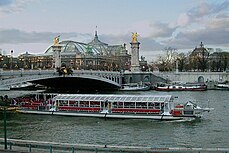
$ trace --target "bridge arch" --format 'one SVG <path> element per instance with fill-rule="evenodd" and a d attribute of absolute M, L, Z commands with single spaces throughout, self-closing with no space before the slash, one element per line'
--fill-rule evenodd
<path fill-rule="evenodd" d="M 204 83 L 204 77 L 203 76 L 199 76 L 198 79 L 198 83 Z"/>
<path fill-rule="evenodd" d="M 120 73 L 109 72 L 101 71 L 75 71 L 74 70 L 73 75 L 65 76 L 66 77 L 61 76 L 60 77 L 58 73 L 51 71 L 46 71 L 42 73 L 42 70 L 37 73 L 34 71 L 30 71 L 26 72 L 16 72 L 12 75 L 16 77 L 12 78 L 8 78 L 0 81 L 0 87 L 10 86 L 11 85 L 23 82 L 33 82 L 33 83 L 45 85 L 51 87 L 55 87 L 59 88 L 64 87 L 74 88 L 73 84 L 74 85 L 81 85 L 77 87 L 80 89 L 86 89 L 86 87 L 97 90 L 117 89 L 121 87 L 121 84 Z"/>

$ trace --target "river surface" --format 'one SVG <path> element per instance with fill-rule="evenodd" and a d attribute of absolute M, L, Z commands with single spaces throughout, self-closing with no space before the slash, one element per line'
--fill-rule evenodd
<path fill-rule="evenodd" d="M 220 147 L 229 147 L 229 91 L 222 91 L 210 90 L 202 92 L 160 92 L 151 90 L 153 91 L 135 92 L 114 92 L 114 94 L 170 94 L 179 97 L 175 100 L 178 102 L 184 103 L 190 100 L 194 101 L 201 106 L 207 106 L 209 105 L 215 109 L 210 112 L 206 112 L 200 121 L 162 121 L 126 119 L 107 119 L 75 117 L 52 116 L 21 114 L 9 114 L 7 118 L 7 138 L 28 140 L 45 141 L 68 143 L 76 143 L 106 145 L 142 146 L 151 147 L 205 147 L 209 148 Z M 15 97 L 30 93 L 30 91 L 8 91 L 6 92 L 0 91 L 0 94 L 4 96 L 6 94 L 10 97 Z M 1 113 L 0 133 L 0 137 L 4 138 L 3 127 L 3 119 Z"/>

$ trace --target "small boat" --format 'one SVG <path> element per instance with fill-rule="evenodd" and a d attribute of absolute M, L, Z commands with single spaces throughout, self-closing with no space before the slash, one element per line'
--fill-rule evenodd
<path fill-rule="evenodd" d="M 184 104 L 174 104 L 174 97 L 170 95 L 122 95 L 92 94 L 59 94 L 48 100 L 41 100 L 31 101 L 28 99 L 25 101 L 20 101 L 19 103 L 20 109 L 16 110 L 21 113 L 35 114 L 52 115 L 74 116 L 83 117 L 90 117 L 107 118 L 130 119 L 142 119 L 165 120 L 187 120 L 201 118 L 203 112 L 212 110 L 212 108 L 202 108 L 198 106 L 192 102 L 188 102 Z"/>
<path fill-rule="evenodd" d="M 11 85 L 10 89 L 12 90 L 16 90 L 27 89 L 31 89 L 35 88 L 35 84 L 28 82 L 23 82 L 18 84 L 12 85 Z"/>
<path fill-rule="evenodd" d="M 220 83 L 216 85 L 216 89 L 223 90 L 229 90 L 229 84 Z"/>
<path fill-rule="evenodd" d="M 151 89 L 150 85 L 142 84 L 125 84 L 122 86 L 123 87 L 118 90 L 122 91 L 147 91 Z"/>
<path fill-rule="evenodd" d="M 176 84 L 172 85 L 168 85 L 160 86 L 155 87 L 155 90 L 160 91 L 203 91 L 207 90 L 207 86 L 203 84 L 204 85 L 200 84 Z"/>
<path fill-rule="evenodd" d="M 10 89 L 10 87 L 6 86 L 1 86 L 0 89 L 0 91 L 9 91 Z"/>

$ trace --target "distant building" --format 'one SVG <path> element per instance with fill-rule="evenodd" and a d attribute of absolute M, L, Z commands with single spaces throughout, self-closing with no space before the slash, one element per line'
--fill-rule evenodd
<path fill-rule="evenodd" d="M 62 47 L 60 52 L 62 64 L 68 67 L 72 67 L 74 69 L 78 70 L 82 69 L 87 70 L 102 70 L 115 71 L 128 70 L 130 67 L 130 63 L 131 55 L 129 55 L 125 44 L 121 45 L 109 45 L 105 43 L 100 41 L 98 37 L 97 31 L 95 31 L 95 35 L 93 40 L 91 42 L 87 43 L 78 42 L 70 40 L 63 41 L 59 43 Z M 31 69 L 35 69 L 39 68 L 46 69 L 53 68 L 53 50 L 51 45 L 45 52 L 44 54 L 36 55 L 30 54 L 27 52 L 22 54 L 18 57 L 20 64 L 19 68 Z"/>
<path fill-rule="evenodd" d="M 229 52 L 215 52 L 211 54 L 210 55 L 210 62 L 209 60 L 210 64 L 209 62 L 210 68 L 210 70 L 214 72 L 214 71 L 217 72 L 228 71 L 229 69 L 228 70 L 229 66 Z"/>
<path fill-rule="evenodd" d="M 192 66 L 195 72 L 196 71 L 206 71 L 208 67 L 209 55 L 210 55 L 209 51 L 205 48 L 202 42 L 201 41 L 200 47 L 196 47 L 191 53 L 189 56 L 189 61 Z"/>

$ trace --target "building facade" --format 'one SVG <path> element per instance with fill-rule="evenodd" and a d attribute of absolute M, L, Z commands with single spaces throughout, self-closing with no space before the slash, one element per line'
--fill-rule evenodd
<path fill-rule="evenodd" d="M 79 70 L 101 70 L 114 71 L 129 70 L 130 68 L 131 56 L 128 52 L 126 48 L 126 44 L 120 45 L 109 45 L 99 40 L 98 35 L 96 30 L 94 38 L 91 42 L 87 43 L 78 42 L 70 40 L 67 40 L 59 42 L 61 46 L 60 59 L 61 57 L 61 66 L 71 67 L 72 69 Z M 36 55 L 30 54 L 27 52 L 20 55 L 14 61 L 19 66 L 16 68 L 33 69 L 49 69 L 54 68 L 54 61 L 53 56 L 54 54 L 52 45 L 42 54 Z"/>

